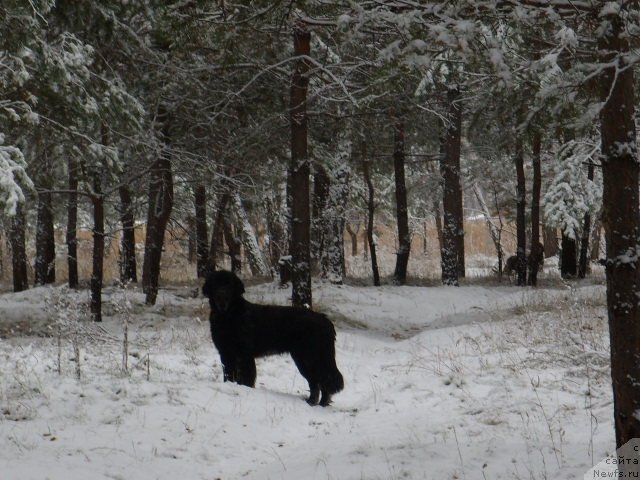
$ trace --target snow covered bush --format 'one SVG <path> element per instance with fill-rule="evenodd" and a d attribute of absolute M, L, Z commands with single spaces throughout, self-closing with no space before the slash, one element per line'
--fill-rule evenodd
<path fill-rule="evenodd" d="M 576 141 L 569 141 L 560 147 L 558 154 L 558 159 L 553 172 L 554 176 L 542 201 L 544 216 L 546 224 L 560 228 L 564 234 L 573 239 L 577 239 L 581 230 L 585 213 L 589 212 L 593 215 L 599 210 L 602 198 L 602 182 L 589 180 L 587 174 L 589 164 L 594 164 L 600 149 L 594 142 Z M 599 175 L 598 168 L 594 174 Z"/>
<path fill-rule="evenodd" d="M 66 286 L 59 289 L 52 289 L 45 299 L 45 308 L 50 317 L 53 321 L 54 334 L 57 338 L 57 370 L 58 374 L 62 374 L 62 360 L 63 340 L 67 339 L 71 341 L 74 355 L 76 378 L 81 379 L 81 343 L 83 340 L 81 321 L 88 318 L 85 302 L 80 302 L 78 298 L 70 292 Z"/>
<path fill-rule="evenodd" d="M 0 133 L 0 204 L 5 215 L 14 216 L 16 212 L 17 205 L 25 200 L 23 188 L 33 188 L 33 184 L 28 176 L 26 172 L 26 163 L 20 150 L 14 147 L 2 145 L 3 141 L 3 137 Z"/>

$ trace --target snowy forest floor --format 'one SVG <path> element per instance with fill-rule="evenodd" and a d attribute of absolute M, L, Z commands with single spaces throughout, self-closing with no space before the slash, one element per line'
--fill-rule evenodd
<path fill-rule="evenodd" d="M 104 324 L 74 323 L 84 292 L 69 292 L 59 286 L 0 295 L 0 475 L 6 480 L 163 479 L 506 479 L 577 479 L 614 449 L 604 285 L 591 282 L 569 286 L 556 282 L 536 289 L 474 283 L 459 287 L 372 287 L 314 284 L 315 308 L 330 315 L 337 327 L 337 362 L 345 378 L 345 388 L 328 408 L 310 407 L 304 402 L 308 387 L 287 356 L 259 360 L 257 389 L 222 382 L 220 362 L 208 334 L 208 306 L 202 297 L 193 298 L 195 286 L 162 290 L 156 307 L 145 307 L 139 290 L 106 289 Z M 288 303 L 289 292 L 272 283 L 248 287 L 247 298 L 260 303 Z M 129 319 L 128 373 L 122 372 L 124 318 Z M 65 327 L 62 336 L 57 335 L 56 321 Z M 72 345 L 80 348 L 79 366 Z"/>

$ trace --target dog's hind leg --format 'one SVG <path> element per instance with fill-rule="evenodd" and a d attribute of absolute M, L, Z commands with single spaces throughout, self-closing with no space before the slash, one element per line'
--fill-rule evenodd
<path fill-rule="evenodd" d="M 323 407 L 325 407 L 331 404 L 331 400 L 332 394 L 328 393 L 328 392 L 323 390 L 322 393 L 322 397 L 320 400 L 319 405 Z"/>
<path fill-rule="evenodd" d="M 300 373 L 308 381 L 310 393 L 308 399 L 306 400 L 308 404 L 313 406 L 318 404 L 320 397 L 320 384 L 316 377 L 313 373 L 313 369 L 304 355 L 292 352 L 291 355 L 294 362 Z"/>
<path fill-rule="evenodd" d="M 318 404 L 319 403 L 320 395 L 320 385 L 318 384 L 313 384 L 309 383 L 310 393 L 309 398 L 306 400 L 309 405 L 314 406 Z"/>
<path fill-rule="evenodd" d="M 344 388 L 344 382 L 343 377 L 336 365 L 334 359 L 331 359 L 326 363 L 330 365 L 325 370 L 327 373 L 322 380 L 321 387 L 322 397 L 319 404 L 324 407 L 328 406 L 331 402 L 332 395 L 340 391 Z"/>

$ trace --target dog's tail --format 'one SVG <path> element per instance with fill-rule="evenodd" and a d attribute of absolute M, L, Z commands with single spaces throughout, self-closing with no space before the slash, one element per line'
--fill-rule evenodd
<path fill-rule="evenodd" d="M 342 375 L 337 366 L 335 359 L 335 347 L 332 343 L 330 350 L 332 350 L 331 355 L 326 360 L 324 371 L 325 372 L 324 377 L 321 382 L 322 388 L 323 391 L 329 394 L 333 394 L 341 391 L 344 387 L 344 380 Z"/>
<path fill-rule="evenodd" d="M 321 382 L 321 386 L 323 391 L 329 394 L 333 394 L 342 391 L 344 387 L 344 381 L 343 377 L 336 364 L 334 359 L 331 365 L 327 366 L 324 377 Z"/>

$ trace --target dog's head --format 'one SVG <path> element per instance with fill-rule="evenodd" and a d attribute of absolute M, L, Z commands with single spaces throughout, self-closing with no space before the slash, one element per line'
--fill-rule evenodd
<path fill-rule="evenodd" d="M 203 293 L 209 300 L 210 305 L 213 311 L 217 313 L 223 313 L 228 312 L 234 303 L 241 299 L 245 291 L 243 283 L 233 272 L 227 271 L 215 271 L 208 274 L 202 289 Z"/>

